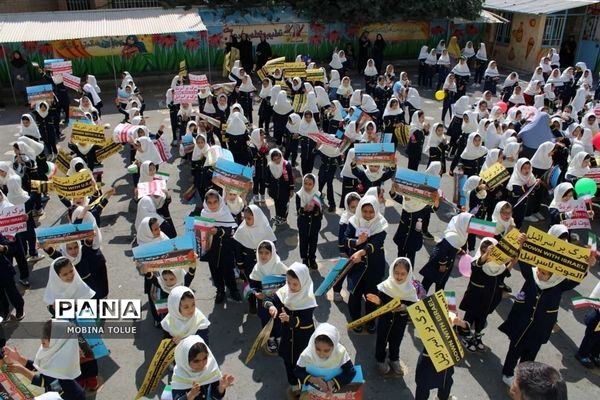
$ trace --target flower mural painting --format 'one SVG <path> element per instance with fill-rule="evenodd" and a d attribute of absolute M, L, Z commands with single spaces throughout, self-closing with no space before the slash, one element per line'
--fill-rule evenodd
<path fill-rule="evenodd" d="M 323 33 L 324 32 L 325 32 L 326 27 L 324 24 L 318 23 L 312 23 L 310 27 L 311 31 L 313 34 L 318 35 Z"/>
<path fill-rule="evenodd" d="M 471 24 L 469 24 L 466 29 L 468 35 L 471 36 L 475 36 L 479 33 L 479 29 L 475 25 Z"/>
<path fill-rule="evenodd" d="M 50 43 L 46 43 L 44 44 L 39 46 L 38 50 L 40 54 L 47 56 L 52 55 L 53 53 L 53 48 L 51 44 Z"/>
<path fill-rule="evenodd" d="M 223 38 L 223 34 L 221 33 L 217 33 L 219 34 L 213 34 L 208 37 L 208 42 L 209 46 L 214 47 L 220 47 Z"/>
<path fill-rule="evenodd" d="M 175 44 L 177 40 L 174 34 L 168 34 L 167 35 L 163 35 L 160 42 L 164 48 L 172 48 Z"/>
<path fill-rule="evenodd" d="M 204 30 L 198 32 L 198 36 L 202 39 L 207 39 L 208 37 L 208 31 Z"/>
<path fill-rule="evenodd" d="M 434 26 L 433 26 L 430 31 L 432 35 L 437 36 L 437 35 L 441 35 L 445 30 L 442 26 L 438 25 Z"/>
<path fill-rule="evenodd" d="M 322 40 L 321 36 L 317 35 L 313 35 L 309 37 L 309 44 L 313 46 L 316 46 L 320 44 Z"/>
<path fill-rule="evenodd" d="M 360 30 L 361 29 L 359 25 L 351 25 L 347 27 L 346 31 L 346 35 L 351 38 L 354 37 L 355 37 L 359 34 Z"/>
<path fill-rule="evenodd" d="M 190 38 L 183 42 L 183 46 L 187 49 L 189 50 L 193 50 L 197 49 L 200 45 L 200 41 L 198 39 L 194 38 Z"/>
<path fill-rule="evenodd" d="M 37 42 L 24 42 L 23 45 L 24 50 L 31 53 L 36 51 L 38 47 Z"/>
<path fill-rule="evenodd" d="M 331 42 L 336 42 L 340 40 L 341 38 L 341 33 L 335 30 L 334 30 L 330 32 L 328 36 L 328 40 Z"/>

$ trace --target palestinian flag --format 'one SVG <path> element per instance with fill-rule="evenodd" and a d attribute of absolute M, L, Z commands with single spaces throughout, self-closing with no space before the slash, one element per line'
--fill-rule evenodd
<path fill-rule="evenodd" d="M 454 291 L 445 291 L 444 293 L 448 306 L 448 310 L 454 312 L 458 311 L 457 310 L 456 297 L 456 292 Z"/>
<path fill-rule="evenodd" d="M 588 238 L 588 246 L 590 247 L 592 255 L 596 256 L 597 252 L 597 237 L 594 233 L 590 232 L 589 231 Z"/>
<path fill-rule="evenodd" d="M 494 222 L 479 219 L 475 218 L 471 218 L 469 225 L 468 232 L 477 236 L 488 237 L 494 237 L 496 233 L 496 223 Z"/>
<path fill-rule="evenodd" d="M 575 309 L 585 308 L 589 307 L 600 308 L 600 299 L 596 298 L 584 297 L 580 296 L 576 296 L 571 299 L 573 305 Z"/>

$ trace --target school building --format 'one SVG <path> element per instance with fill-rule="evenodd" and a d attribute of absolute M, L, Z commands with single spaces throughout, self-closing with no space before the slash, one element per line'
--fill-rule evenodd
<path fill-rule="evenodd" d="M 566 58 L 570 53 L 574 61 L 584 61 L 589 69 L 600 72 L 600 1 L 594 0 L 485 0 L 483 5 L 485 9 L 489 10 L 508 20 L 507 23 L 488 26 L 486 37 L 488 45 L 488 58 L 497 60 L 499 64 L 508 68 L 531 72 L 539 64 L 540 60 L 552 47 L 561 53 L 561 58 Z"/>

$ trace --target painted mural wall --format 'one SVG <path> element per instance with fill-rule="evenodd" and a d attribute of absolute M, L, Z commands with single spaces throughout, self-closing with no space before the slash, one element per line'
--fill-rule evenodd
<path fill-rule="evenodd" d="M 539 64 L 541 57 L 547 53 L 550 49 L 541 47 L 545 22 L 545 16 L 538 16 L 522 14 L 514 14 L 512 23 L 510 43 L 506 45 L 499 43 L 495 43 L 493 51 L 493 58 L 500 61 L 501 64 L 508 65 L 514 68 L 523 70 L 532 71 Z M 490 28 L 490 34 L 495 37 L 495 27 Z"/>
<path fill-rule="evenodd" d="M 483 37 L 484 25 L 476 24 L 455 24 L 450 21 L 401 21 L 382 24 L 353 25 L 342 23 L 324 24 L 317 22 L 303 21 L 287 8 L 256 9 L 244 14 L 226 14 L 221 10 L 198 10 L 209 32 L 169 33 L 154 35 L 107 37 L 46 42 L 5 43 L 6 59 L 10 59 L 13 50 L 20 50 L 26 59 L 42 65 L 44 59 L 59 58 L 72 61 L 74 75 L 81 76 L 90 73 L 99 78 L 117 76 L 125 69 L 133 74 L 166 72 L 177 73 L 180 60 L 185 59 L 190 71 L 207 70 L 209 65 L 213 68 L 220 69 L 223 61 L 225 44 L 233 34 L 247 33 L 256 46 L 262 33 L 266 34 L 275 56 L 284 56 L 291 61 L 298 54 L 308 55 L 323 65 L 328 64 L 335 48 L 344 48 L 349 44 L 356 48 L 359 36 L 365 30 L 370 31 L 372 42 L 378 32 L 386 39 L 385 60 L 415 59 L 423 43 L 433 47 L 440 40 L 453 35 L 457 36 L 462 47 L 470 39 L 477 45 Z M 9 71 L 4 60 L 4 54 L 0 54 L 0 79 L 4 85 L 8 84 Z M 34 81 L 38 75 L 31 67 L 30 75 Z"/>

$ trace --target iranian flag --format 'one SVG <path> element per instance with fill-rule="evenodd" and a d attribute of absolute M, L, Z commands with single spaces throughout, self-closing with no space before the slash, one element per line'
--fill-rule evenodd
<path fill-rule="evenodd" d="M 489 221 L 479 219 L 475 218 L 471 218 L 469 225 L 468 232 L 477 236 L 488 237 L 494 237 L 496 230 L 496 223 Z"/>
<path fill-rule="evenodd" d="M 170 174 L 164 172 L 158 171 L 157 171 L 154 176 L 155 179 L 168 180 L 170 176 Z"/>
<path fill-rule="evenodd" d="M 316 193 L 318 194 L 315 194 L 312 200 L 312 203 L 317 207 L 321 209 L 322 209 L 322 205 L 320 197 L 320 193 Z"/>
<path fill-rule="evenodd" d="M 591 250 L 592 255 L 595 256 L 596 256 L 597 252 L 597 237 L 594 233 L 590 232 L 588 235 L 588 245 Z"/>
<path fill-rule="evenodd" d="M 194 229 L 196 232 L 200 232 L 201 247 L 203 251 L 207 251 L 209 246 L 208 245 L 208 230 L 214 227 L 215 219 L 199 216 L 194 218 Z"/>
<path fill-rule="evenodd" d="M 596 298 L 592 298 L 579 296 L 576 296 L 571 299 L 573 305 L 575 309 L 585 308 L 589 307 L 600 308 L 600 299 Z"/>
<path fill-rule="evenodd" d="M 456 295 L 455 291 L 445 291 L 444 293 L 448 306 L 448 310 L 454 312 L 458 311 L 457 310 L 456 299 Z"/>
<path fill-rule="evenodd" d="M 167 299 L 156 299 L 154 303 L 156 310 L 159 315 L 166 315 L 168 312 L 168 308 Z"/>

